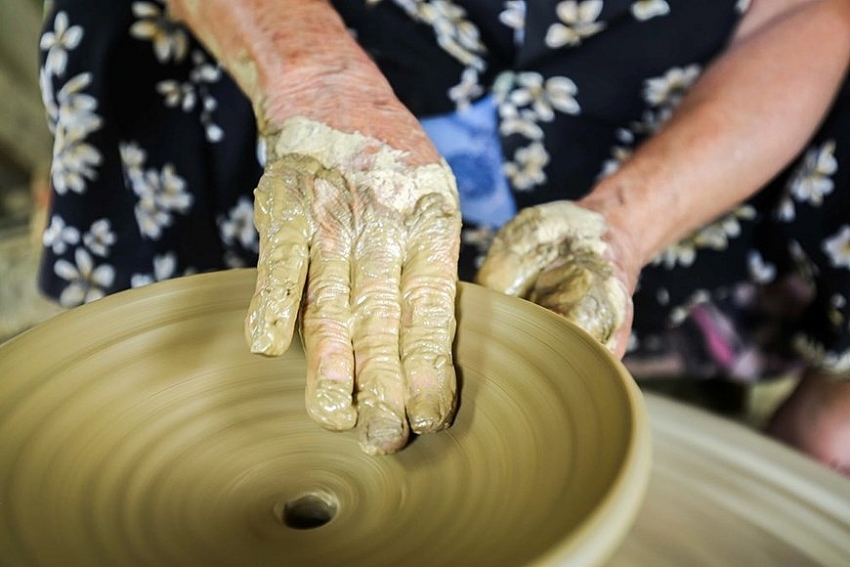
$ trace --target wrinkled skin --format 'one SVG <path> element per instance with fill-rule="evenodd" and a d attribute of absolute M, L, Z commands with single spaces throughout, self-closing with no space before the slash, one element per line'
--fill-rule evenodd
<path fill-rule="evenodd" d="M 311 417 L 331 430 L 346 430 L 358 424 L 361 447 L 369 454 L 393 453 L 403 447 L 411 429 L 417 433 L 436 431 L 449 425 L 456 403 L 456 381 L 451 352 L 456 323 L 454 317 L 460 218 L 454 179 L 445 163 L 413 167 L 400 159 L 402 154 L 369 137 L 343 133 L 317 122 L 298 118 L 287 121 L 279 134 L 268 138 L 269 161 L 255 193 L 255 222 L 261 236 L 257 286 L 246 321 L 246 336 L 253 352 L 276 356 L 288 350 L 300 314 L 300 330 L 307 359 L 306 407 Z"/>
<path fill-rule="evenodd" d="M 370 57 L 362 51 L 331 4 L 322 0 L 170 0 L 168 9 L 195 32 L 249 98 L 268 152 L 265 171 L 255 193 L 255 221 L 261 237 L 257 287 L 246 321 L 246 335 L 252 351 L 274 356 L 287 350 L 298 327 L 307 359 L 306 407 L 311 417 L 332 430 L 358 427 L 362 449 L 371 454 L 393 453 L 405 445 L 410 429 L 421 434 L 448 426 L 454 414 L 456 390 L 452 353 L 460 216 L 454 177 L 414 116 L 401 103 Z"/>
<path fill-rule="evenodd" d="M 492 289 L 530 300 L 563 316 L 590 334 L 618 356 L 623 356 L 632 318 L 631 287 L 626 283 L 627 279 L 614 261 L 611 248 L 605 240 L 608 228 L 601 214 L 567 201 L 557 201 L 523 210 L 499 231 L 477 276 L 477 282 Z"/>
<path fill-rule="evenodd" d="M 642 145 L 618 171 L 601 180 L 580 205 L 603 215 L 602 234 L 583 235 L 541 208 L 520 216 L 504 230 L 484 268 L 481 283 L 512 294 L 534 298 L 578 321 L 622 357 L 632 316 L 629 298 L 641 268 L 663 249 L 748 198 L 791 162 L 820 123 L 846 74 L 850 40 L 850 4 L 844 0 L 790 0 L 779 2 L 752 2 L 724 53 L 705 69 L 664 128 Z M 406 153 L 401 162 L 413 168 L 441 163 L 436 151 L 412 115 L 404 109 L 376 67 L 357 44 L 327 0 L 169 0 L 169 9 L 189 26 L 232 75 L 254 105 L 260 130 L 273 137 L 291 117 L 304 117 L 345 133 L 358 133 Z M 408 243 L 405 256 L 432 257 L 439 273 L 458 244 L 454 227 L 433 243 L 419 248 Z M 420 295 L 399 291 L 398 296 L 428 312 L 432 309 L 426 282 Z M 259 294 L 296 294 L 281 305 L 300 301 L 299 287 L 275 289 L 261 284 Z M 346 179 L 362 160 L 354 155 L 346 171 L 322 161 L 321 152 L 308 154 Z M 259 321 L 272 312 L 259 298 L 255 305 L 250 326 L 271 324 Z M 369 341 L 355 360 L 371 359 Z M 269 175 L 276 176 L 272 162 L 288 154 L 279 152 L 271 157 Z M 304 243 L 293 246 L 294 258 L 304 255 Z M 268 268 L 283 259 L 266 253 Z M 281 326 L 288 327 L 295 315 L 280 316 Z M 626 290 L 622 305 L 618 300 L 617 282 Z M 508 234 L 526 222 L 530 229 L 517 230 L 517 240 Z M 401 320 L 407 325 L 408 312 L 402 303 Z M 388 387 L 396 380 L 393 372 L 386 374 Z M 591 291 L 588 303 L 574 300 Z M 292 338 L 283 332 L 279 349 Z M 307 282 L 316 256 L 311 251 Z M 442 283 L 447 276 L 441 273 L 435 281 Z M 349 323 L 327 323 L 345 328 Z M 263 238 L 275 245 L 275 236 Z M 321 213 L 315 220 L 333 216 Z M 527 252 L 534 261 L 522 259 Z"/>

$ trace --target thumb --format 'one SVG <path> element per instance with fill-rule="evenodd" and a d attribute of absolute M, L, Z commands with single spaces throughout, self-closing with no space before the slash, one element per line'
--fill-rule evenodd
<path fill-rule="evenodd" d="M 494 239 L 483 264 L 476 275 L 476 283 L 511 296 L 527 297 L 541 271 L 557 257 L 557 242 L 547 241 L 543 238 L 545 231 L 543 226 L 547 221 L 539 207 L 531 207 L 523 210 L 500 230 Z"/>
<path fill-rule="evenodd" d="M 605 223 L 601 215 L 568 201 L 556 201 L 524 209 L 501 229 L 495 238 L 488 254 L 476 278 L 476 282 L 490 288 L 513 296 L 528 297 L 540 273 L 561 255 L 563 246 L 597 246 L 605 229 Z"/>

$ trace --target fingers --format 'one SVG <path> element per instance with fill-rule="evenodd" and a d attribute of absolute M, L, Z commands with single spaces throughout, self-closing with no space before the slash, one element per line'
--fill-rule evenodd
<path fill-rule="evenodd" d="M 595 253 L 587 250 L 573 250 L 566 246 L 561 256 L 540 274 L 529 296 L 531 301 L 562 315 L 586 331 L 612 351 L 617 350 L 621 338 L 619 332 L 626 320 L 629 299 L 624 286 L 615 276 L 613 266 L 606 260 Z"/>
<path fill-rule="evenodd" d="M 477 283 L 513 296 L 527 297 L 540 273 L 561 255 L 563 243 L 569 242 L 573 249 L 589 249 L 602 256 L 606 247 L 601 238 L 607 229 L 604 219 L 600 214 L 567 201 L 556 201 L 523 210 L 500 230 L 476 278 Z"/>
<path fill-rule="evenodd" d="M 301 189 L 309 175 L 297 160 L 281 159 L 268 167 L 255 190 L 255 222 L 260 236 L 257 283 L 245 323 L 246 338 L 252 352 L 273 356 L 283 354 L 290 345 L 306 278 L 308 262 L 308 243 L 312 228 Z"/>
<path fill-rule="evenodd" d="M 453 415 L 457 389 L 452 357 L 460 216 L 450 177 L 433 192 L 428 184 L 420 185 L 416 172 L 399 176 L 393 168 L 366 176 L 322 166 L 318 159 L 300 154 L 284 154 L 271 161 L 255 193 L 255 220 L 261 239 L 257 286 L 246 322 L 246 332 L 253 351 L 281 355 L 289 346 L 300 307 L 302 340 L 307 361 L 306 408 L 312 419 L 331 429 L 348 429 L 357 424 L 362 450 L 374 455 L 397 452 L 408 442 L 410 423 L 417 432 L 433 431 L 448 425 Z M 306 300 L 300 299 L 306 282 Z M 402 296 L 406 316 L 402 322 Z M 405 272 L 402 291 L 402 264 Z"/>
<path fill-rule="evenodd" d="M 549 219 L 543 215 L 541 208 L 526 208 L 500 230 L 493 242 L 483 264 L 476 276 L 476 282 L 489 288 L 513 296 L 526 297 L 538 275 L 545 267 L 557 257 L 559 239 L 552 236 Z"/>
<path fill-rule="evenodd" d="M 316 230 L 312 239 L 308 289 L 302 316 L 302 338 L 307 364 L 307 381 L 305 393 L 306 408 L 310 416 L 328 429 L 345 430 L 354 427 L 357 417 L 352 396 L 354 385 L 354 356 L 352 348 L 350 292 L 351 288 L 349 259 L 352 247 L 352 209 L 348 191 L 341 177 L 325 170 L 313 185 L 313 213 L 316 220 Z"/>
<path fill-rule="evenodd" d="M 362 229 L 354 243 L 352 273 L 352 304 L 353 320 L 352 343 L 355 351 L 359 440 L 363 451 L 374 455 L 392 453 L 402 448 L 408 439 L 408 426 L 405 412 L 404 385 L 399 355 L 399 328 L 401 316 L 400 293 L 400 277 L 404 246 L 403 221 L 398 213 L 373 206 L 366 206 L 359 212 L 365 216 L 359 221 Z"/>
<path fill-rule="evenodd" d="M 559 201 L 526 209 L 500 230 L 476 279 L 487 287 L 528 299 L 564 316 L 589 333 L 615 353 L 622 353 L 625 348 L 623 330 L 631 316 L 631 301 L 624 281 L 608 257 L 608 244 L 602 239 L 608 229 L 604 218 L 598 213 L 566 201 Z"/>
<path fill-rule="evenodd" d="M 407 416 L 411 429 L 418 434 L 443 429 L 449 424 L 456 407 L 456 377 L 453 362 L 452 349 L 456 326 L 455 305 L 460 226 L 459 213 L 440 195 L 428 195 L 420 200 L 414 213 L 402 276 L 402 297 L 401 358 L 405 374 Z"/>

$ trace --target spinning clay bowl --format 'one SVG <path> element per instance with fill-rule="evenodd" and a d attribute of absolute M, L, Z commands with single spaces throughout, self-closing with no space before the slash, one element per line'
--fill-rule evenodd
<path fill-rule="evenodd" d="M 606 561 L 626 535 L 644 495 L 650 464 L 649 428 L 641 394 L 624 368 L 588 335 L 541 307 L 470 284 L 460 284 L 455 352 L 461 390 L 458 414 L 451 429 L 418 437 L 396 455 L 373 457 L 360 452 L 354 432 L 329 432 L 309 419 L 303 405 L 305 362 L 298 343 L 279 359 L 249 354 L 241 329 L 256 275 L 255 270 L 236 270 L 181 278 L 110 296 L 60 315 L 0 346 L 0 565 L 64 565 L 253 566 L 264 565 L 591 565 Z"/>

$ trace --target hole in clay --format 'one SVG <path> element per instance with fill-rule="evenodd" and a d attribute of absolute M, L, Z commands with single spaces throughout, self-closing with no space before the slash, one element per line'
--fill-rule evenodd
<path fill-rule="evenodd" d="M 337 510 L 336 503 L 329 497 L 325 495 L 308 494 L 289 501 L 284 504 L 280 514 L 281 521 L 287 526 L 294 529 L 314 529 L 325 525 L 335 517 Z"/>

